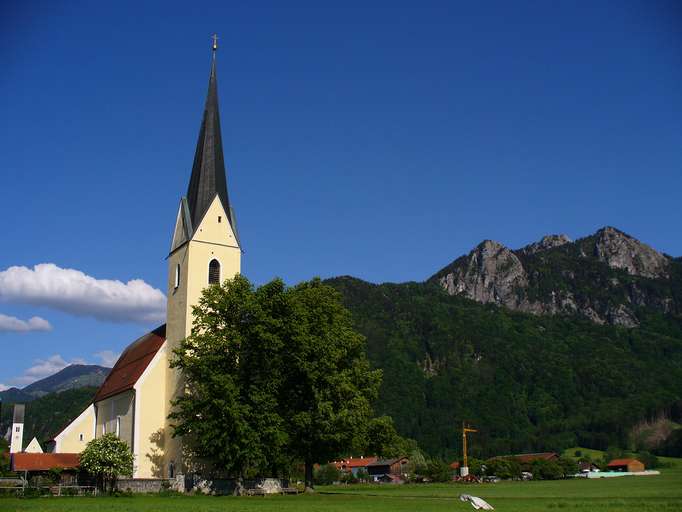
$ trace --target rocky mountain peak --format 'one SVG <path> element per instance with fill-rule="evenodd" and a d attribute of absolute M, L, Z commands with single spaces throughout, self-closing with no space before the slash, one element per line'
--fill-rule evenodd
<path fill-rule="evenodd" d="M 579 315 L 601 324 L 607 323 L 631 328 L 639 325 L 637 308 L 651 308 L 667 313 L 678 310 L 679 306 L 666 290 L 670 283 L 673 266 L 680 262 L 658 252 L 649 246 L 613 227 L 604 227 L 592 235 L 573 242 L 568 236 L 560 234 L 549 235 L 517 251 L 512 251 L 499 242 L 484 240 L 467 255 L 459 258 L 428 279 L 437 283 L 451 295 L 460 295 L 482 303 L 493 303 L 529 313 Z M 643 278 L 664 280 L 662 288 L 658 291 L 637 280 Z M 622 280 L 620 274 L 611 269 L 626 270 L 635 280 Z M 547 251 L 541 258 L 527 258 L 523 257 Z M 566 246 L 567 250 L 556 253 L 550 249 Z"/>
<path fill-rule="evenodd" d="M 573 242 L 566 234 L 553 234 L 544 236 L 540 241 L 531 244 L 521 249 L 524 254 L 533 254 L 567 244 Z"/>
<path fill-rule="evenodd" d="M 451 295 L 462 294 L 474 300 L 485 303 L 489 302 L 518 305 L 515 291 L 516 287 L 524 287 L 527 283 L 527 276 L 519 259 L 511 250 L 498 242 L 491 240 L 486 240 L 481 243 L 465 257 L 458 260 L 435 276 L 446 291 Z"/>
<path fill-rule="evenodd" d="M 649 246 L 615 228 L 608 226 L 601 229 L 595 233 L 594 254 L 598 259 L 613 268 L 622 269 L 633 275 L 651 278 L 667 277 L 668 258 Z"/>

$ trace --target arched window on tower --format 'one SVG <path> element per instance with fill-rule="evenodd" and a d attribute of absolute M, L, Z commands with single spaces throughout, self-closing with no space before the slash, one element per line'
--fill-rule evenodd
<path fill-rule="evenodd" d="M 177 264 L 175 270 L 175 275 L 174 288 L 178 288 L 180 284 L 180 264 Z"/>
<path fill-rule="evenodd" d="M 208 279 L 208 284 L 220 284 L 220 263 L 216 259 L 212 259 L 209 264 Z"/>

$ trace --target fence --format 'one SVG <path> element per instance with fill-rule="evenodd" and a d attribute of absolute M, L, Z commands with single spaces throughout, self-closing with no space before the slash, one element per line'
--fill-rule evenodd
<path fill-rule="evenodd" d="M 0 495 L 26 496 L 31 495 L 40 496 L 44 495 L 63 496 L 88 496 L 97 495 L 98 490 L 95 486 L 89 485 L 69 485 L 55 484 L 43 485 L 43 482 L 39 479 L 35 482 L 29 482 L 21 477 L 16 478 L 0 478 Z"/>

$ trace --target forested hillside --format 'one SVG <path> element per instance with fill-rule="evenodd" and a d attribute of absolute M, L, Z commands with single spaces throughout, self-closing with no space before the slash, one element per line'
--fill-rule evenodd
<path fill-rule="evenodd" d="M 46 441 L 56 434 L 61 428 L 65 426 L 82 412 L 92 400 L 97 389 L 96 387 L 81 387 L 60 392 L 47 394 L 26 404 L 24 434 L 24 447 L 26 447 L 33 437 L 37 437 L 44 450 Z M 13 404 L 3 403 L 2 416 L 0 420 L 0 431 L 3 436 L 11 425 Z"/>
<path fill-rule="evenodd" d="M 465 419 L 481 431 L 472 438 L 472 451 L 479 456 L 541 450 L 556 450 L 575 445 L 603 449 L 616 444 L 627 446 L 629 429 L 640 420 L 663 413 L 678 419 L 682 409 L 682 320 L 647 309 L 638 310 L 639 327 L 634 329 L 610 325 L 600 325 L 578 316 L 542 316 L 517 312 L 492 304 L 482 304 L 444 291 L 437 283 L 372 284 L 346 276 L 327 281 L 343 294 L 345 304 L 352 312 L 357 327 L 367 338 L 370 361 L 385 372 L 377 412 L 391 415 L 402 435 L 416 439 L 422 448 L 434 455 L 450 456 L 460 449 L 459 425 Z"/>

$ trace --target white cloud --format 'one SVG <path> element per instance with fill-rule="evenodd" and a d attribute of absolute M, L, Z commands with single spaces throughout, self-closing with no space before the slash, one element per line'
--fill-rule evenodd
<path fill-rule="evenodd" d="M 48 321 L 40 317 L 35 316 L 27 320 L 22 320 L 16 317 L 0 314 L 0 333 L 5 332 L 19 332 L 42 331 L 48 331 L 52 330 L 52 327 Z"/>
<path fill-rule="evenodd" d="M 34 365 L 25 370 L 22 376 L 11 379 L 10 382 L 16 385 L 27 385 L 35 381 L 49 376 L 72 364 L 87 364 L 82 358 L 75 358 L 69 361 L 64 360 L 61 355 L 56 354 L 44 359 L 38 359 L 34 360 Z"/>
<path fill-rule="evenodd" d="M 8 387 L 10 386 L 8 386 L 4 384 L 0 383 L 0 391 L 4 391 L 10 388 Z"/>
<path fill-rule="evenodd" d="M 116 280 L 96 279 L 78 270 L 61 268 L 51 263 L 43 263 L 30 268 L 23 266 L 12 266 L 0 272 L 0 299 L 10 302 L 22 303 L 51 308 L 79 316 L 90 316 L 102 320 L 117 322 L 155 323 L 165 320 L 166 297 L 162 292 L 140 279 L 133 279 L 126 283 Z"/>
<path fill-rule="evenodd" d="M 100 361 L 100 365 L 107 367 L 113 367 L 116 362 L 120 356 L 120 353 L 116 353 L 110 350 L 104 350 L 94 354 Z"/>

